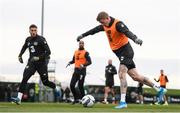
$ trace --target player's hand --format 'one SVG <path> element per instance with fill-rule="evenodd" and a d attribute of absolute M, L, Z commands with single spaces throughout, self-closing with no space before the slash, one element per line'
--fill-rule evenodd
<path fill-rule="evenodd" d="M 77 42 L 79 42 L 83 37 L 84 36 L 80 35 L 77 37 Z"/>
<path fill-rule="evenodd" d="M 156 78 L 153 79 L 157 82 Z"/>
<path fill-rule="evenodd" d="M 18 56 L 18 59 L 20 63 L 23 63 L 23 60 L 21 56 Z"/>
<path fill-rule="evenodd" d="M 140 45 L 141 46 L 143 42 L 142 40 L 137 38 L 135 41 L 135 43 Z"/>
<path fill-rule="evenodd" d="M 39 57 L 35 56 L 31 58 L 31 60 L 32 62 L 37 61 L 40 59 Z"/>
<path fill-rule="evenodd" d="M 66 66 L 66 68 L 72 64 L 68 63 Z"/>

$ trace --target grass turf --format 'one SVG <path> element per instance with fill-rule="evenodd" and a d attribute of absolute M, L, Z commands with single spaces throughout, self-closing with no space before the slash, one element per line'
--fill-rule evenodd
<path fill-rule="evenodd" d="M 18 105 L 10 103 L 6 103 L 2 102 L 1 104 L 0 102 L 0 112 L 36 112 L 180 112 L 180 104 L 169 104 L 168 106 L 158 105 L 152 105 L 146 104 L 142 105 L 134 104 L 128 104 L 128 108 L 122 109 L 114 109 L 114 106 L 116 105 L 108 104 L 109 105 L 101 104 L 95 104 L 95 106 L 91 108 L 86 108 L 79 104 L 73 105 L 66 103 L 23 103 L 20 105 Z"/>

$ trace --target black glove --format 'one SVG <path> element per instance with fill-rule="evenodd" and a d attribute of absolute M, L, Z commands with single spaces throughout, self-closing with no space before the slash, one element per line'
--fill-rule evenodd
<path fill-rule="evenodd" d="M 138 39 L 135 39 L 134 43 L 135 41 L 135 43 L 140 45 L 141 46 L 143 42 L 142 40 L 137 38 Z"/>
<path fill-rule="evenodd" d="M 31 62 L 38 61 L 40 58 L 36 56 L 32 57 L 30 60 Z"/>
<path fill-rule="evenodd" d="M 23 63 L 23 60 L 21 56 L 18 56 L 18 59 L 20 63 Z"/>
<path fill-rule="evenodd" d="M 81 35 L 77 37 L 77 41 L 79 42 L 83 37 L 82 35 Z"/>
<path fill-rule="evenodd" d="M 72 64 L 68 63 L 66 66 L 66 68 Z"/>

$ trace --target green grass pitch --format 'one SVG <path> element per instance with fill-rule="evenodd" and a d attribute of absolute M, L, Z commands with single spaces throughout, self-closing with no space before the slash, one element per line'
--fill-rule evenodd
<path fill-rule="evenodd" d="M 13 104 L 11 103 L 7 103 L 1 102 L 0 105 L 0 112 L 4 112 L 2 113 L 9 112 L 152 112 L 178 112 L 180 113 L 180 104 L 169 104 L 168 106 L 158 105 L 154 105 L 146 104 L 142 105 L 138 104 L 128 104 L 128 107 L 124 109 L 114 109 L 114 106 L 116 105 L 110 104 L 107 105 L 103 104 L 95 104 L 94 107 L 90 108 L 86 108 L 79 104 L 73 105 L 66 103 L 23 103 L 20 105 Z"/>

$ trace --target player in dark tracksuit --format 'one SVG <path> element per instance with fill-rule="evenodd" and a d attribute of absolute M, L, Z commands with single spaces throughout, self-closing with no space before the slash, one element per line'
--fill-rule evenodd
<path fill-rule="evenodd" d="M 33 24 L 31 26 L 30 24 L 29 31 L 31 36 L 27 37 L 18 57 L 20 63 L 23 63 L 22 55 L 28 47 L 29 51 L 29 57 L 28 62 L 24 70 L 23 77 L 23 78 L 20 85 L 18 94 L 17 98 L 12 98 L 12 101 L 16 103 L 16 104 L 20 104 L 21 103 L 21 99 L 23 94 L 24 93 L 27 82 L 33 74 L 37 71 L 39 74 L 43 84 L 52 88 L 55 89 L 56 85 L 52 82 L 48 80 L 48 75 L 47 66 L 50 54 L 51 54 L 51 52 L 47 43 L 44 37 L 38 35 L 37 32 L 37 26 Z"/>
<path fill-rule="evenodd" d="M 74 97 L 74 100 L 72 104 L 79 103 L 79 99 L 80 101 L 84 95 L 85 97 L 84 86 L 83 87 L 86 74 L 86 67 L 90 65 L 92 63 L 91 60 L 90 55 L 89 57 L 89 52 L 87 52 L 84 48 L 84 42 L 82 41 L 79 42 L 79 46 L 78 50 L 75 51 L 72 61 L 69 62 L 67 66 L 72 65 L 70 64 L 75 64 L 74 72 L 71 79 L 70 86 L 72 92 Z M 78 83 L 78 88 L 79 92 L 77 92 L 75 88 L 77 81 Z M 79 94 L 81 95 L 78 95 Z"/>
<path fill-rule="evenodd" d="M 108 97 L 108 93 L 111 92 L 112 94 L 112 101 L 113 105 L 115 102 L 115 98 L 114 85 L 114 75 L 118 73 L 117 72 L 116 67 L 112 65 L 112 60 L 110 60 L 112 59 L 108 60 L 108 64 L 105 69 L 105 79 L 106 77 L 105 84 L 105 88 L 104 99 L 103 103 L 106 104 L 108 104 L 107 97 Z"/>

